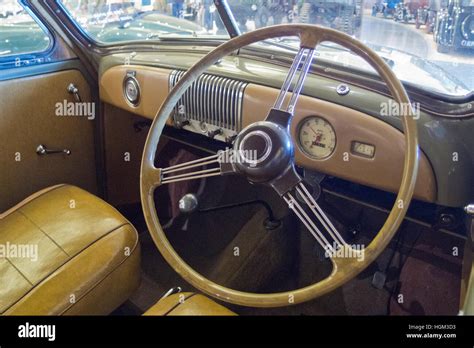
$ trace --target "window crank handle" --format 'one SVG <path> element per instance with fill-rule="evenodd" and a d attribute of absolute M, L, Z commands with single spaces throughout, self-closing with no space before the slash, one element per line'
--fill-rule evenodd
<path fill-rule="evenodd" d="M 67 88 L 68 93 L 73 95 L 77 103 L 78 102 L 82 102 L 82 99 L 79 93 L 79 89 L 77 88 L 75 84 L 71 83 L 70 83 Z"/>

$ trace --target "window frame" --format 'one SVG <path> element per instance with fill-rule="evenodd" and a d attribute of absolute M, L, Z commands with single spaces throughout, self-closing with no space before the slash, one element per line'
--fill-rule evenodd
<path fill-rule="evenodd" d="M 51 55 L 56 45 L 56 41 L 52 32 L 39 18 L 34 12 L 30 6 L 27 0 L 17 0 L 18 4 L 23 8 L 49 39 L 49 44 L 44 50 L 40 51 L 25 52 L 18 54 L 13 53 L 8 55 L 0 56 L 0 70 L 6 69 L 23 67 L 52 62 L 52 58 Z"/>

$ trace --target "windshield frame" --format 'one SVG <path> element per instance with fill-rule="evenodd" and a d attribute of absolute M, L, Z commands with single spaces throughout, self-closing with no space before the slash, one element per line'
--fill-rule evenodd
<path fill-rule="evenodd" d="M 31 4 L 31 0 L 27 0 L 28 4 L 33 7 L 39 6 L 46 9 L 55 20 L 67 28 L 86 54 L 92 53 L 101 57 L 120 52 L 128 51 L 132 52 L 139 51 L 155 51 L 157 47 L 168 45 L 172 42 L 176 47 L 201 45 L 215 47 L 227 41 L 228 37 L 179 37 L 168 36 L 163 38 L 150 40 L 138 40 L 130 42 L 121 42 L 106 44 L 93 40 L 70 15 L 60 0 L 46 1 L 45 3 Z M 311 73 L 339 80 L 357 84 L 363 87 L 391 97 L 387 88 L 376 73 L 350 67 L 346 67 L 321 60 L 314 60 L 311 69 Z M 441 93 L 437 91 L 426 89 L 414 83 L 403 81 L 402 83 L 410 94 L 425 100 L 429 99 L 426 105 L 431 107 L 433 99 L 445 104 L 443 108 L 447 111 L 439 114 L 439 107 L 434 109 L 427 107 L 428 112 L 450 117 L 459 117 L 472 116 L 472 112 L 468 114 L 464 107 L 458 112 L 452 109 L 465 104 L 471 104 L 474 97 L 474 90 L 465 95 L 459 96 Z M 247 51 L 251 53 L 250 57 L 267 60 L 271 56 L 271 62 L 284 65 L 289 67 L 293 59 L 291 54 L 283 54 L 279 57 L 275 57 L 275 52 L 260 45 L 260 47 L 246 47 L 239 50 L 239 55 Z M 344 77 L 347 73 L 351 74 L 350 78 Z"/>

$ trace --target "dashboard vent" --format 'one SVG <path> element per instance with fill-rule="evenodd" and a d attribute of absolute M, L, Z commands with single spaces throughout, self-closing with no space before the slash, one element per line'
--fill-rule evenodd
<path fill-rule="evenodd" d="M 222 129 L 237 132 L 241 131 L 242 125 L 242 111 L 243 93 L 247 83 L 245 82 L 209 74 L 203 74 L 191 85 L 176 105 L 174 112 L 174 117 L 179 119 L 180 122 L 187 120 L 199 121 L 202 127 L 208 125 Z M 170 75 L 169 82 L 170 89 L 175 86 L 185 73 L 185 71 L 179 70 L 173 70 Z"/>

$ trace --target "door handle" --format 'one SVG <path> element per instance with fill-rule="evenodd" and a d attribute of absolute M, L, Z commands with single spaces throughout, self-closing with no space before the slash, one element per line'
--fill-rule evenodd
<path fill-rule="evenodd" d="M 63 153 L 67 155 L 71 155 L 71 151 L 67 149 L 57 150 L 59 149 L 49 149 L 44 145 L 40 144 L 36 149 L 36 153 L 41 156 L 44 155 L 52 154 Z"/>

